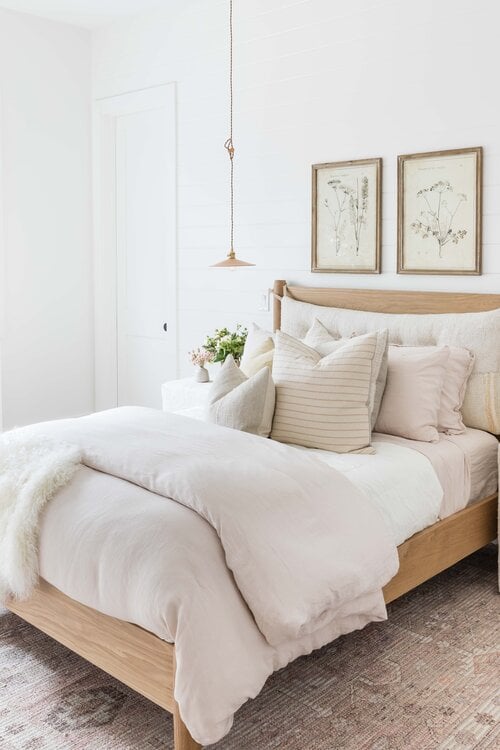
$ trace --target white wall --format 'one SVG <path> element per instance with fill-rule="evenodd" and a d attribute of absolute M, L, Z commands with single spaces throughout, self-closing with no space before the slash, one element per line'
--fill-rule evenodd
<path fill-rule="evenodd" d="M 227 3 L 216 0 L 188 3 L 180 1 L 176 17 L 158 13 L 95 32 L 93 48 L 93 94 L 97 98 L 178 80 L 178 157 L 180 349 L 182 371 L 189 371 L 184 354 L 214 326 L 253 320 L 269 325 L 270 315 L 257 312 L 260 294 L 276 277 L 306 284 L 500 292 L 500 98 L 496 95 L 498 72 L 498 31 L 500 7 L 496 0 L 354 0 L 235 0 L 235 144 L 237 149 L 236 244 L 240 257 L 256 262 L 258 268 L 231 273 L 206 268 L 224 256 L 228 248 L 228 165 L 223 143 L 227 135 Z M 482 277 L 397 276 L 396 271 L 396 154 L 477 145 L 484 146 L 484 240 Z M 379 276 L 310 274 L 310 167 L 311 163 L 376 156 L 384 157 L 383 206 L 383 274 Z"/>
<path fill-rule="evenodd" d="M 3 427 L 88 412 L 93 409 L 93 350 L 91 272 L 90 112 L 90 41 L 88 32 L 26 15 L 0 10 L 0 128 L 1 176 L 0 211 L 3 215 L 3 243 L 5 278 L 0 300 L 5 316 L 1 337 Z"/>

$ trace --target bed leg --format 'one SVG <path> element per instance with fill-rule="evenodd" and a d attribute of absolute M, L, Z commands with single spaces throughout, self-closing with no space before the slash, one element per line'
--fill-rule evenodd
<path fill-rule="evenodd" d="M 173 715 L 174 725 L 174 750 L 201 750 L 202 746 L 193 740 L 186 726 L 182 721 L 177 704 L 176 703 Z"/>

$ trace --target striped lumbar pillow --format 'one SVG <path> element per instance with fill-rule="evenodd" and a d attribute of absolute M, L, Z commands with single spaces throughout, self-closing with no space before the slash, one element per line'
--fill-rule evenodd
<path fill-rule="evenodd" d="M 374 452 L 370 445 L 371 435 L 370 396 L 374 374 L 373 363 L 377 351 L 378 333 L 373 333 L 356 337 L 325 357 L 299 340 L 279 331 L 276 335 L 276 347 L 273 365 L 273 377 L 276 387 L 276 405 L 271 436 L 274 440 L 343 453 L 353 451 Z"/>

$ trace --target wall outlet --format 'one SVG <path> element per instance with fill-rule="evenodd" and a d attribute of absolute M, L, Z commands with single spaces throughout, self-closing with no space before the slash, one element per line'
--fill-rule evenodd
<path fill-rule="evenodd" d="M 258 311 L 269 312 L 270 306 L 270 294 L 269 290 L 265 290 L 259 294 Z"/>

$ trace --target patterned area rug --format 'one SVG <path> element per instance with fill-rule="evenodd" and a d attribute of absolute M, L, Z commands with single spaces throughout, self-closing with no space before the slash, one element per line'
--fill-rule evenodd
<path fill-rule="evenodd" d="M 473 750 L 498 750 L 500 746 L 500 653 L 500 601 L 496 581 L 496 547 L 488 547 L 391 605 L 389 622 L 369 626 L 299 660 L 271 678 L 260 696 L 240 709 L 232 732 L 212 750 Z M 11 614 L 0 611 L 0 750 L 172 750 L 172 727 L 168 715 Z"/>

